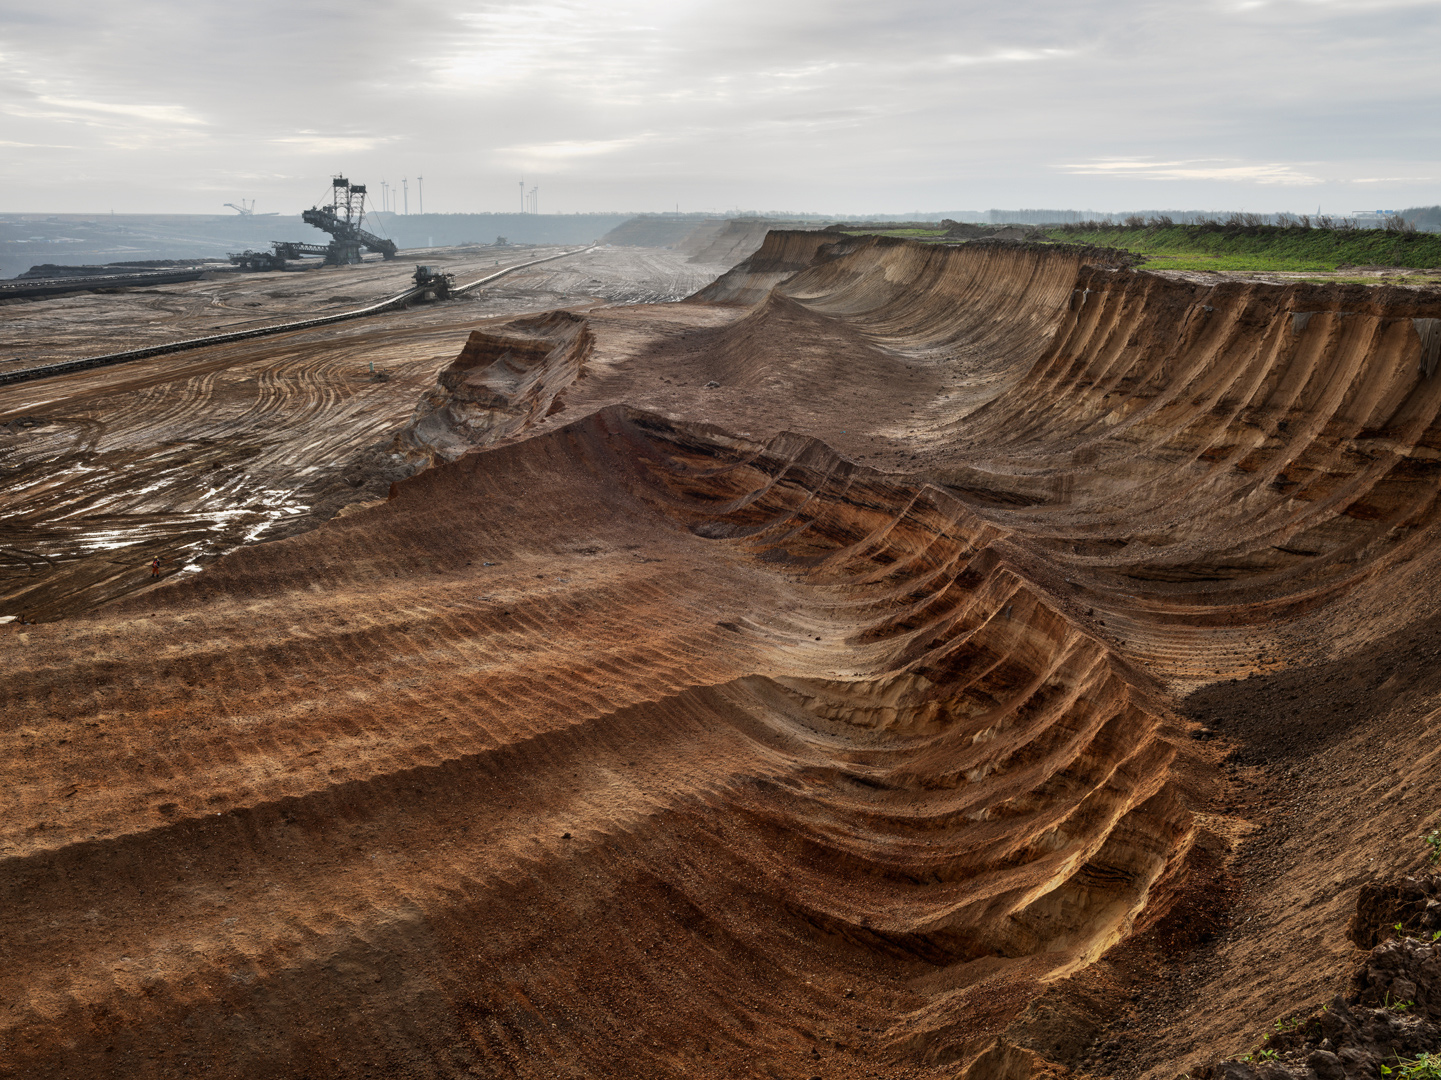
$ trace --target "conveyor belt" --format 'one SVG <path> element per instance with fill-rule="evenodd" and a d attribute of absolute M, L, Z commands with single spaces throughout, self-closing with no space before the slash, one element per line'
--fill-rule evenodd
<path fill-rule="evenodd" d="M 116 353 L 84 358 L 0 374 L 0 385 L 6 385 L 204 347 L 250 339 L 285 332 L 308 329 L 374 314 L 401 306 L 422 292 L 424 287 L 411 287 L 400 293 L 374 304 L 362 308 L 330 315 L 258 328 L 213 335 Z M 515 265 L 457 288 L 452 293 L 463 293 L 521 269 L 577 254 L 591 249 L 587 247 Z"/>

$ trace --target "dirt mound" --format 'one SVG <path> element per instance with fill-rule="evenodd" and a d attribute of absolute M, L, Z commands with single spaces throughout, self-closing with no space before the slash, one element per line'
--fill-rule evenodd
<path fill-rule="evenodd" d="M 1441 381 L 1425 374 L 1424 322 L 1441 301 L 1405 290 L 1224 284 L 1215 287 L 1127 270 L 1092 249 L 982 242 L 930 245 L 877 237 L 772 230 L 757 253 L 688 303 L 548 313 L 473 333 L 400 436 L 405 448 L 435 464 L 390 488 L 390 498 L 288 539 L 240 548 L 201 572 L 56 623 L 7 628 L 14 646 L 0 701 L 1 1076 L 962 1076 L 1017 1080 L 1069 1069 L 1167 1077 L 1222 1055 L 1278 1007 L 1301 1014 L 1313 990 L 1354 961 L 1344 932 L 1355 895 L 1434 811 Z M 1364 1046 L 1381 1048 L 1387 996 L 1415 986 L 1434 965 L 1433 946 L 1384 943 L 1347 1005 Z M 1425 923 L 1426 884 L 1366 895 L 1371 914 Z M 1284 1069 L 1350 1075 L 1333 1035 L 1330 1049 L 1299 1045 Z M 1421 1046 L 1420 1021 L 1402 1020 L 1404 1053 Z M 37 514 L 29 551 L 59 527 Z"/>
<path fill-rule="evenodd" d="M 557 394 L 577 378 L 595 340 L 582 317 L 557 311 L 541 318 L 516 320 L 490 331 L 472 331 L 461 354 L 439 373 L 437 386 L 423 397 L 414 417 L 396 437 L 393 450 L 422 465 L 437 458 L 451 462 L 462 454 L 521 431 L 551 407 Z"/>
<path fill-rule="evenodd" d="M 1383 1075 L 1405 1070 L 1407 1065 L 1441 1049 L 1441 982 L 1436 975 L 1441 967 L 1441 946 L 1406 939 L 1380 944 L 1354 976 L 1359 990 L 1348 997 L 1338 994 L 1323 1011 L 1305 1018 L 1292 1018 L 1277 1024 L 1282 1030 L 1268 1035 L 1259 1054 L 1261 1065 L 1253 1059 L 1220 1063 L 1198 1073 L 1203 1080 L 1344 1080 L 1355 1078 L 1378 1080 Z"/>
<path fill-rule="evenodd" d="M 80 678 L 115 687 L 102 713 L 76 699 L 43 726 L 101 725 L 69 755 L 65 772 L 19 786 L 18 828 L 70 777 L 64 814 L 39 832 L 8 831 L 10 879 L 35 919 L 11 927 L 33 964 L 8 969 L 13 990 L 55 965 L 80 966 L 47 1000 L 16 1009 L 7 1022 L 27 1076 L 121 1061 L 143 1076 L 144 1034 L 186 1022 L 186 1055 L 262 1076 L 325 1062 L 345 1075 L 401 1052 L 490 1062 L 521 1033 L 520 1074 L 549 1075 L 557 1059 L 593 1075 L 629 1065 L 651 1076 L 727 1065 L 759 1048 L 800 1065 L 813 1050 L 860 1063 L 924 1044 L 944 1055 L 956 1003 L 893 1028 L 884 1003 L 898 993 L 922 1009 L 929 996 L 905 982 L 990 956 L 967 982 L 1011 995 L 1112 945 L 1190 835 L 1187 813 L 1167 780 L 1174 751 L 1146 681 L 1077 632 L 1006 566 L 996 532 L 942 493 L 901 486 L 851 465 L 811 439 L 783 438 L 764 446 L 638 414 L 607 411 L 548 437 L 439 466 L 399 486 L 394 501 L 277 545 L 243 550 L 201 578 L 31 641 L 39 667 L 6 685 L 7 702 L 63 699 Z M 124 673 L 85 674 L 62 657 L 107 656 L 137 632 L 148 645 Z M 223 671 L 203 659 L 220 627 L 231 641 L 254 640 L 253 661 L 230 649 Z M 132 781 L 102 780 L 112 743 L 136 754 Z M 699 984 L 715 997 L 705 1012 L 674 1012 L 666 999 Z M 267 779 L 255 767 L 297 738 L 311 749 Z M 622 971 L 659 963 L 670 991 L 633 986 Z M 878 1033 L 832 1046 L 825 1035 L 843 1021 Z M 110 971 L 152 987 L 146 996 L 116 998 Z M 164 953 L 129 936 L 143 922 L 164 930 Z M 368 659 L 336 671 L 331 656 L 356 649 Z M 76 1044 L 96 1008 L 112 1019 Z M 459 929 L 481 918 L 484 945 Z M 244 1045 L 229 1016 L 244 1013 Z M 1031 671 L 1037 649 L 1055 661 Z"/>
<path fill-rule="evenodd" d="M 1372 949 L 1385 940 L 1404 935 L 1418 935 L 1426 939 L 1441 928 L 1441 890 L 1434 874 L 1416 877 L 1409 876 L 1396 881 L 1363 885 L 1358 895 L 1355 913 L 1348 928 L 1348 935 L 1355 944 L 1364 949 Z"/>

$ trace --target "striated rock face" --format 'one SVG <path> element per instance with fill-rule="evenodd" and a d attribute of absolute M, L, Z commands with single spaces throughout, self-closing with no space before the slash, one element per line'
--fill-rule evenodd
<path fill-rule="evenodd" d="M 958 960 L 987 956 L 1031 959 L 1031 976 L 1054 976 L 1084 965 L 1122 938 L 1162 874 L 1179 863 L 1194 838 L 1191 816 L 1172 784 L 1170 766 L 1177 752 L 1154 686 L 1062 616 L 1010 565 L 1010 539 L 940 490 L 886 482 L 812 440 L 784 435 L 763 446 L 735 446 L 717 431 L 619 411 L 601 415 L 615 474 L 635 476 L 637 494 L 660 515 L 753 565 L 793 580 L 812 597 L 809 617 L 839 635 L 822 671 L 803 662 L 747 683 L 758 710 L 810 730 L 843 750 L 846 773 L 871 790 L 847 798 L 846 819 L 864 803 L 865 837 L 840 841 L 844 827 L 803 812 L 807 830 L 821 829 L 843 843 L 844 859 L 876 887 L 895 874 L 897 888 L 860 925 L 905 938 L 919 953 Z M 803 891 L 814 917 L 836 926 L 856 920 L 855 896 L 833 892 L 817 879 Z M 899 885 L 905 878 L 931 884 L 915 891 Z M 766 628 L 736 626 L 742 640 Z"/>
<path fill-rule="evenodd" d="M 583 317 L 561 311 L 507 323 L 500 332 L 473 330 L 461 354 L 440 373 L 436 386 L 424 396 L 410 422 L 395 439 L 395 450 L 426 459 L 452 461 L 464 453 L 516 433 L 546 414 L 558 393 L 577 379 L 595 341 Z"/>
<path fill-rule="evenodd" d="M 798 1075 L 863 1075 L 902 1062 L 1020 1080 L 1037 1056 L 999 1038 L 1045 984 L 1087 964 L 1124 937 L 1159 889 L 1183 874 L 1196 829 L 1172 763 L 1193 752 L 1148 678 L 1072 622 L 1013 564 L 1010 538 L 942 491 L 861 468 L 815 440 L 786 434 L 762 443 L 616 406 L 540 436 L 443 463 L 399 484 L 393 500 L 282 544 L 246 549 L 204 576 L 35 645 L 31 668 L 6 681 L 8 699 L 71 701 L 50 722 L 67 728 L 94 710 L 71 691 L 93 675 L 70 666 L 140 635 L 144 644 L 104 716 L 106 736 L 76 746 L 65 775 L 109 779 L 68 790 L 63 814 L 47 809 L 62 777 L 14 776 L 14 812 L 1 828 L 0 897 L 11 911 L 2 1031 L 22 1050 L 17 1077 L 184 1075 L 153 1062 L 172 1038 L 195 1060 L 251 1077 L 395 1075 L 733 1077 L 758 1057 Z M 121 774 L 104 763 L 122 740 L 136 764 Z M 278 746 L 287 768 L 263 769 Z"/>

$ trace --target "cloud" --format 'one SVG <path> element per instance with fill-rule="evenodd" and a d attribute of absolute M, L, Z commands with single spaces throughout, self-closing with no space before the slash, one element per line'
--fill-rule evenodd
<path fill-rule="evenodd" d="M 1270 185 L 1277 184 L 1306 186 L 1323 183 L 1324 179 L 1301 171 L 1296 165 L 1280 163 L 1228 164 L 1223 161 L 1209 160 L 1155 161 L 1135 159 L 1103 159 L 1094 161 L 1062 165 L 1060 169 L 1076 175 L 1136 178 L 1167 181 L 1190 180 L 1242 182 Z"/>
<path fill-rule="evenodd" d="M 303 153 L 316 154 L 333 154 L 370 151 L 390 141 L 392 137 L 383 137 L 349 134 L 326 134 L 318 132 L 303 131 L 293 135 L 269 139 L 270 144 L 294 149 Z"/>
<path fill-rule="evenodd" d="M 1274 8 L 1286 8 L 1289 13 L 1331 14 L 1357 12 L 1365 13 L 1388 10 L 1435 7 L 1439 0 L 1224 0 L 1221 6 L 1226 9 L 1239 10 L 1250 10 Z"/>
<path fill-rule="evenodd" d="M 941 63 L 947 66 L 954 67 L 998 63 L 1022 63 L 1076 56 L 1079 50 L 1059 48 L 1003 48 L 986 54 L 970 55 L 960 54 L 941 57 Z"/>
<path fill-rule="evenodd" d="M 42 95 L 35 100 L 60 111 L 51 115 L 77 114 L 93 119 L 92 114 L 100 114 L 107 117 L 127 117 L 153 124 L 174 125 L 199 125 L 207 123 L 182 105 L 152 105 L 66 99 Z"/>
<path fill-rule="evenodd" d="M 1406 177 L 1378 177 L 1354 178 L 1348 181 L 1349 183 L 1360 184 L 1433 184 L 1438 182 L 1436 177 L 1419 177 L 1410 176 Z"/>
<path fill-rule="evenodd" d="M 314 185 L 338 169 L 360 178 L 423 173 L 440 206 L 453 190 L 456 210 L 509 207 L 518 170 L 541 175 L 556 210 L 745 205 L 873 212 L 1019 205 L 1255 207 L 1306 188 L 1310 207 L 1366 185 L 1368 197 L 1403 206 L 1437 199 L 1428 187 L 1441 120 L 1432 45 L 1441 33 L 1441 0 L 1269 0 L 1253 5 L 1147 0 L 1082 5 L 1056 0 L 889 0 L 448 0 L 254 0 L 242 9 L 222 0 L 0 1 L 0 123 L 11 208 L 83 209 L 114 191 L 136 190 L 165 208 L 214 209 L 216 184 L 236 182 L 270 206 L 309 205 Z M 53 155 L 43 148 L 89 142 L 85 150 Z"/>
<path fill-rule="evenodd" d="M 575 140 L 497 148 L 496 153 L 519 162 L 554 164 L 562 164 L 575 160 L 615 154 L 650 140 L 648 136 L 642 136 L 605 140 L 579 141 Z"/>
<path fill-rule="evenodd" d="M 60 149 L 64 150 L 79 149 L 78 146 L 66 144 L 20 142 L 9 140 L 0 140 L 0 147 L 5 147 L 21 149 Z"/>

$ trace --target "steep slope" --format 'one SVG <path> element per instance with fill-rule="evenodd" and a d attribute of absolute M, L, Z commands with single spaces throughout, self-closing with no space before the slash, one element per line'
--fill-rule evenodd
<path fill-rule="evenodd" d="M 877 1061 L 953 1026 L 957 1003 L 909 991 L 913 1018 L 884 1022 L 876 1004 L 928 969 L 959 972 L 992 955 L 961 982 L 1025 988 L 1112 945 L 1191 837 L 1187 814 L 1166 780 L 1174 750 L 1145 682 L 1052 612 L 1006 565 L 1003 538 L 943 495 L 889 484 L 805 439 L 757 446 L 612 410 L 544 438 L 434 469 L 403 485 L 392 502 L 291 540 L 238 552 L 205 577 L 89 618 L 29 632 L 33 667 L 5 687 L 6 714 L 39 703 L 45 717 L 10 733 L 5 873 L 10 893 L 7 1038 L 21 1074 L 171 1074 L 142 1034 L 187 1023 L 186 1060 L 281 1076 L 323 1060 L 338 1075 L 404 1054 L 407 1075 L 445 1074 L 447 1049 L 528 1075 L 612 1070 L 641 1054 L 647 1075 L 724 1074 L 759 1048 L 799 1061 L 838 1012 L 864 1018 L 872 1033 L 841 1058 Z M 669 986 L 707 985 L 710 1004 L 667 1019 L 664 991 L 619 975 L 659 948 Z M 56 742 L 60 752 L 36 762 L 22 748 Z M 124 777 L 107 768 L 119 746 L 131 763 Z M 590 987 L 554 982 L 560 964 Z M 372 972 L 384 987 L 370 1007 L 364 998 Z M 459 929 L 479 917 L 484 945 Z"/>
<path fill-rule="evenodd" d="M 697 292 L 693 299 L 706 302 L 752 305 L 765 298 L 776 285 L 810 266 L 820 250 L 838 242 L 836 234 L 820 231 L 770 230 L 758 250 L 715 281 Z"/>
<path fill-rule="evenodd" d="M 1441 616 L 1437 609 L 1438 382 L 1427 349 L 1441 297 L 1416 291 L 1194 283 L 1115 267 L 1094 250 L 999 244 L 950 246 L 784 232 L 688 304 L 603 308 L 531 318 L 473 333 L 396 444 L 435 463 L 374 504 L 300 535 L 235 551 L 198 574 L 41 627 L 6 628 L 0 763 L 11 810 L 0 822 L 0 888 L 6 892 L 0 1076 L 937 1076 L 1008 1080 L 1075 1069 L 1166 1077 L 1219 1055 L 1350 965 L 1348 889 L 1413 857 L 1384 838 L 1414 834 L 1435 803 Z M 1354 674 L 1344 718 L 1332 692 Z"/>

